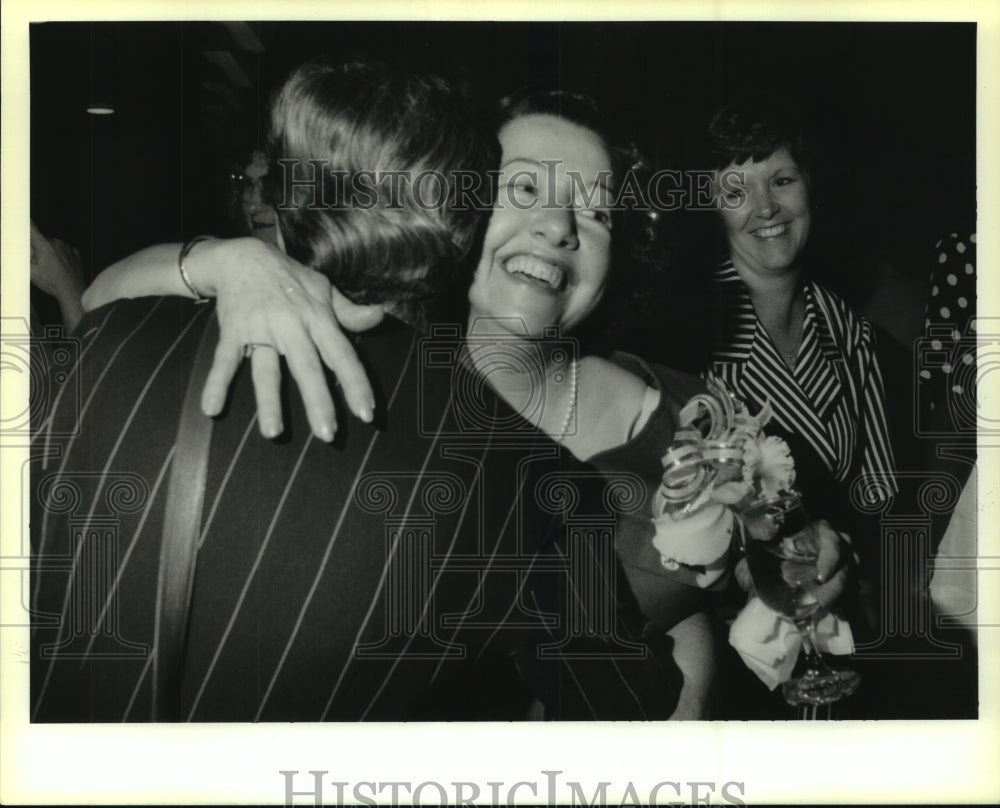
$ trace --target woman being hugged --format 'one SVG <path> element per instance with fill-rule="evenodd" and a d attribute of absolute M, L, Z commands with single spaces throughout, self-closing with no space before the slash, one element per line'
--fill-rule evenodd
<path fill-rule="evenodd" d="M 627 268 L 648 230 L 649 212 L 616 209 L 612 202 L 627 173 L 645 168 L 636 151 L 614 136 L 613 129 L 589 99 L 561 92 L 519 94 L 501 102 L 497 130 L 501 153 L 497 194 L 471 285 L 461 358 L 529 424 L 563 445 L 566 476 L 587 477 L 582 461 L 610 476 L 626 474 L 644 483 L 641 507 L 621 516 L 616 549 L 651 632 L 670 632 L 686 682 L 677 717 L 701 717 L 712 667 L 712 652 L 702 595 L 692 570 L 665 570 L 652 544 L 651 504 L 662 474 L 661 454 L 672 439 L 683 403 L 704 388 L 698 380 L 669 370 L 656 371 L 634 358 L 615 363 L 593 356 L 577 357 L 563 338 L 599 318 L 599 307 L 613 289 L 629 286 Z M 302 362 L 302 354 L 317 369 L 316 348 L 331 368 L 344 351 L 330 314 L 330 288 L 314 270 L 322 267 L 322 256 L 297 255 L 314 269 L 307 269 L 270 247 L 238 241 L 200 245 L 189 255 L 191 279 L 200 292 L 218 295 L 222 335 L 212 389 L 205 394 L 206 412 L 217 414 L 244 343 L 274 347 L 252 351 L 256 379 L 260 360 L 270 363 L 258 386 L 262 426 L 281 421 L 276 387 L 277 353 L 285 354 L 302 391 L 314 430 L 333 413 L 323 375 Z M 124 294 L 189 293 L 177 282 L 176 252 L 145 252 L 117 265 L 91 295 L 91 304 Z M 353 378 L 341 378 L 352 412 L 369 416 Z M 355 302 L 366 301 L 363 289 L 348 289 Z M 717 579 L 725 571 L 722 563 L 709 576 Z M 352 216 L 372 215 L 359 209 Z"/>

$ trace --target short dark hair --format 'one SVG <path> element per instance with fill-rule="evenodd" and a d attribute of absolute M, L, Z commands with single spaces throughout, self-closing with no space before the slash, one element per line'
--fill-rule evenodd
<path fill-rule="evenodd" d="M 497 133 L 506 123 L 530 115 L 548 115 L 569 121 L 595 133 L 605 145 L 611 159 L 613 180 L 620 188 L 630 173 L 640 182 L 639 188 L 646 189 L 652 169 L 634 141 L 625 135 L 602 111 L 595 100 L 589 96 L 564 90 L 523 89 L 505 97 L 498 103 L 496 121 Z M 616 266 L 623 261 L 642 260 L 654 248 L 657 234 L 657 213 L 651 210 L 627 208 L 613 211 L 612 242 Z"/>
<path fill-rule="evenodd" d="M 712 116 L 708 129 L 707 157 L 713 169 L 720 170 L 731 164 L 739 165 L 751 160 L 757 162 L 765 159 L 782 148 L 787 149 L 809 181 L 809 157 L 800 119 L 796 110 L 779 102 L 757 99 L 732 103 L 719 107 Z"/>
<path fill-rule="evenodd" d="M 400 303 L 427 299 L 453 283 L 476 239 L 483 206 L 466 206 L 454 186 L 462 172 L 482 178 L 497 162 L 495 138 L 474 120 L 464 97 L 440 78 L 430 75 L 405 74 L 377 63 L 340 64 L 324 57 L 299 66 L 281 87 L 274 102 L 268 148 L 273 167 L 280 159 L 296 181 L 313 187 L 291 186 L 291 200 L 283 198 L 289 178 L 273 168 L 267 176 L 264 190 L 277 211 L 288 255 L 327 275 L 339 289 L 355 301 Z M 407 172 L 410 179 L 431 171 L 441 177 L 440 187 L 415 191 L 412 182 L 393 180 L 391 172 Z M 367 175 L 366 204 L 359 206 L 357 196 L 345 193 Z M 317 181 L 311 161 L 321 161 L 322 179 Z M 319 205 L 305 204 L 321 191 Z M 430 205 L 421 196 L 433 195 Z"/>
<path fill-rule="evenodd" d="M 662 283 L 670 268 L 662 242 L 660 215 L 657 211 L 640 206 L 619 208 L 612 211 L 611 267 L 601 303 L 575 331 L 574 335 L 589 353 L 607 353 L 618 348 L 631 347 L 623 337 L 632 333 L 635 320 L 650 302 L 650 291 Z M 605 115 L 596 101 L 589 96 L 564 90 L 523 89 L 500 100 L 495 119 L 497 133 L 505 124 L 529 115 L 547 115 L 566 120 L 592 132 L 601 139 L 611 159 L 613 181 L 619 189 L 630 175 L 638 188 L 647 189 L 653 169 L 634 141 L 619 124 Z"/>

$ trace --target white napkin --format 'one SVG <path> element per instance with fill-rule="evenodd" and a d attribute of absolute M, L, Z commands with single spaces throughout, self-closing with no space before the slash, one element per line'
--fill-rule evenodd
<path fill-rule="evenodd" d="M 765 605 L 756 595 L 752 595 L 731 626 L 729 637 L 729 642 L 738 652 L 746 665 L 772 690 L 790 678 L 802 645 L 800 634 L 792 621 L 783 617 Z M 816 623 L 817 651 L 841 655 L 849 654 L 853 649 L 853 636 L 848 622 L 828 612 Z"/>

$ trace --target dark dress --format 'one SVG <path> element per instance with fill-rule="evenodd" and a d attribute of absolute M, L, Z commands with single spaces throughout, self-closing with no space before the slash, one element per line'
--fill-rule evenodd
<path fill-rule="evenodd" d="M 615 546 L 632 589 L 645 615 L 657 630 L 667 630 L 685 617 L 708 608 L 711 601 L 705 592 L 695 584 L 696 570 L 682 565 L 676 570 L 668 570 L 662 565 L 660 555 L 653 545 L 653 498 L 661 482 L 663 471 L 661 459 L 677 430 L 680 409 L 694 396 L 705 391 L 704 382 L 696 377 L 659 365 L 650 364 L 632 355 L 620 353 L 611 356 L 612 361 L 635 374 L 661 394 L 658 405 L 642 428 L 626 443 L 593 456 L 588 462 L 604 472 L 623 472 L 633 474 L 642 480 L 645 498 L 641 509 L 623 515 Z"/>

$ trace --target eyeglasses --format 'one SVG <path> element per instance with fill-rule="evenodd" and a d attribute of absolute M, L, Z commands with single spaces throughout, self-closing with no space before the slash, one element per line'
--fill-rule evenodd
<path fill-rule="evenodd" d="M 241 172 L 231 172 L 228 177 L 230 187 L 240 196 L 246 195 L 254 190 L 255 188 L 260 189 L 262 186 L 262 176 L 255 179 Z"/>

